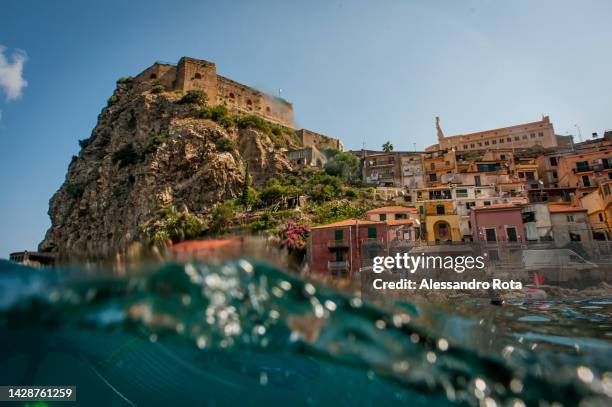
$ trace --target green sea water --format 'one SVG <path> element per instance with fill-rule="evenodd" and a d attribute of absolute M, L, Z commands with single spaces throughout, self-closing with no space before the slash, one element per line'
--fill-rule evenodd
<path fill-rule="evenodd" d="M 37 270 L 0 260 L 0 385 L 68 385 L 77 386 L 77 405 L 96 406 L 309 405 L 474 405 L 497 406 L 546 405 L 612 405 L 612 297 L 570 298 L 510 303 L 502 307 L 492 306 L 484 299 L 423 303 L 394 301 L 373 304 L 356 296 L 310 283 L 295 275 L 249 259 L 239 259 L 215 265 L 197 263 L 144 266 L 119 279 L 109 273 L 71 269 Z M 50 401 L 47 405 L 76 405 Z"/>

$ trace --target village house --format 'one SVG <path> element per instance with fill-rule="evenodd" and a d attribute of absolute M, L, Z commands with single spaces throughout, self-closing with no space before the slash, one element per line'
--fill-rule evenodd
<path fill-rule="evenodd" d="M 612 147 L 606 147 L 600 150 L 578 153 L 560 157 L 558 161 L 558 183 L 560 187 L 573 187 L 577 188 L 577 195 L 582 196 L 597 190 L 598 185 L 612 178 Z"/>
<path fill-rule="evenodd" d="M 570 242 L 590 242 L 592 239 L 592 234 L 588 220 L 587 209 L 575 206 L 569 203 L 550 203 L 548 206 L 550 214 L 551 225 L 554 243 L 558 247 L 562 247 L 566 245 Z"/>
<path fill-rule="evenodd" d="M 484 242 L 493 244 L 502 243 L 516 243 L 523 242 L 525 238 L 525 231 L 522 218 L 522 212 L 521 207 L 513 204 L 498 204 L 487 206 L 476 206 L 472 208 L 471 219 L 473 240 L 477 242 Z"/>
<path fill-rule="evenodd" d="M 286 153 L 288 159 L 295 167 L 304 168 L 324 168 L 327 161 L 326 155 L 320 151 L 317 147 L 313 145 L 299 149 L 291 150 Z"/>
<path fill-rule="evenodd" d="M 610 240 L 612 237 L 612 179 L 601 183 L 597 189 L 579 198 L 580 204 L 587 211 L 588 221 L 592 231 L 593 239 L 598 240 Z"/>
<path fill-rule="evenodd" d="M 370 221 L 383 221 L 387 223 L 388 227 L 389 242 L 396 241 L 416 241 L 421 238 L 419 217 L 416 209 L 400 206 L 388 206 L 371 210 L 365 213 Z"/>
<path fill-rule="evenodd" d="M 309 249 L 309 255 L 311 270 L 316 273 L 325 273 L 333 276 L 344 277 L 351 277 L 361 269 L 362 263 L 366 262 L 376 256 L 385 255 L 388 245 L 388 226 L 385 222 L 365 220 L 349 219 L 325 225 L 313 227 L 311 231 Z"/>

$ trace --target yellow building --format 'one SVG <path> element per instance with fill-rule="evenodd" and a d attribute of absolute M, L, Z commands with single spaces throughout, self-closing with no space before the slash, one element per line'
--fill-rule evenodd
<path fill-rule="evenodd" d="M 426 237 L 428 242 L 436 242 L 440 243 L 449 242 L 461 242 L 462 238 L 460 228 L 460 216 L 451 214 L 446 215 L 427 215 L 426 220 Z"/>
<path fill-rule="evenodd" d="M 596 190 L 584 195 L 579 198 L 581 206 L 587 210 L 588 219 L 593 233 L 594 240 L 608 240 L 612 238 L 612 180 L 608 180 L 601 183 Z"/>

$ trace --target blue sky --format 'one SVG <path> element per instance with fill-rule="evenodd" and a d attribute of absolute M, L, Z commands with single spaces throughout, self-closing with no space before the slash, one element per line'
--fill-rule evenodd
<path fill-rule="evenodd" d="M 35 248 L 50 224 L 47 213 L 49 199 L 63 181 L 70 157 L 78 152 L 78 139 L 88 137 L 118 78 L 136 74 L 157 60 L 175 62 L 183 55 L 215 61 L 219 74 L 273 93 L 282 88 L 284 97 L 293 102 L 298 125 L 341 138 L 347 148 L 377 148 L 388 139 L 399 149 L 423 148 L 435 142 L 434 116 L 439 115 L 445 134 L 450 135 L 536 120 L 543 114 L 549 114 L 558 134 L 576 133 L 578 123 L 584 137 L 612 126 L 612 51 L 611 1 L 316 1 L 107 1 L 100 2 L 7 0 L 0 3 L 0 46 L 4 46 L 0 70 L 0 259 L 12 251 Z M 28 56 L 19 71 L 19 57 Z"/>

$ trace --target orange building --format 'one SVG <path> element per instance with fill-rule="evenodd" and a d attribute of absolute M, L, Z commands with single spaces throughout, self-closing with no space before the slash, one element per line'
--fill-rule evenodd
<path fill-rule="evenodd" d="M 558 161 L 557 171 L 559 187 L 573 187 L 577 188 L 577 196 L 581 196 L 597 190 L 598 186 L 612 178 L 612 147 L 605 147 L 599 150 L 578 153 L 560 157 Z"/>

